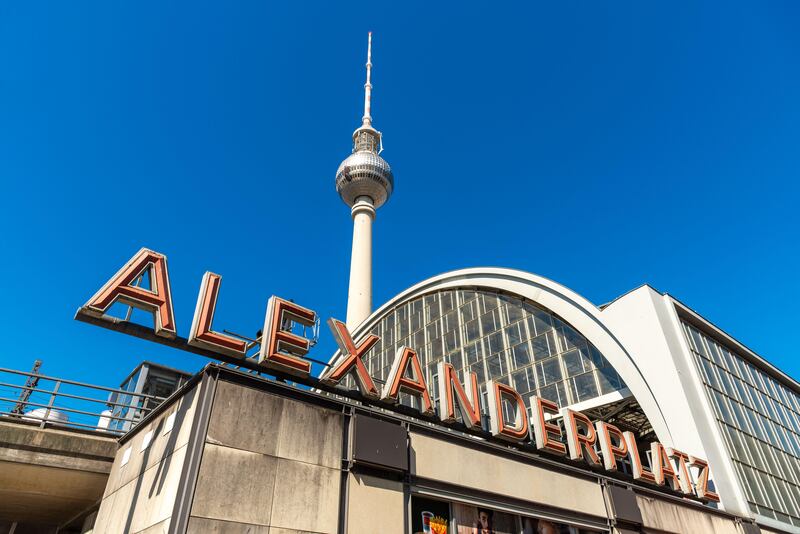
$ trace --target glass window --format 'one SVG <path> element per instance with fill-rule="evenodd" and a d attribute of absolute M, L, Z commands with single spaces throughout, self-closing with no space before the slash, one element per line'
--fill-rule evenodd
<path fill-rule="evenodd" d="M 449 525 L 451 521 L 450 506 L 448 502 L 429 499 L 416 496 L 412 496 L 411 501 L 411 533 L 449 534 Z"/>
<path fill-rule="evenodd" d="M 567 325 L 566 325 L 561 329 L 561 333 L 564 341 L 564 346 L 566 350 L 567 350 L 583 346 L 585 342 L 583 337 L 579 334 L 573 329 Z"/>
<path fill-rule="evenodd" d="M 573 350 L 565 353 L 561 356 L 563 360 L 567 376 L 574 376 L 584 372 L 583 363 L 579 351 Z"/>
<path fill-rule="evenodd" d="M 519 343 L 523 340 L 523 335 L 520 329 L 520 323 L 516 323 L 506 328 L 505 332 L 509 345 L 515 345 Z"/>
<path fill-rule="evenodd" d="M 414 334 L 412 336 L 412 347 L 425 347 L 425 334 L 423 330 L 419 330 Z"/>
<path fill-rule="evenodd" d="M 467 361 L 469 364 L 473 364 L 482 358 L 481 342 L 477 342 L 470 345 L 466 346 L 464 350 Z"/>
<path fill-rule="evenodd" d="M 623 387 L 619 378 L 615 370 L 609 366 L 607 366 L 597 371 L 598 382 L 599 382 L 601 394 L 606 394 L 617 391 Z"/>
<path fill-rule="evenodd" d="M 443 330 L 446 332 L 457 330 L 459 327 L 458 314 L 456 310 L 452 310 L 445 315 L 442 319 Z"/>
<path fill-rule="evenodd" d="M 504 350 L 504 344 L 502 332 L 499 331 L 489 335 L 487 339 L 488 343 L 489 354 L 493 354 Z"/>
<path fill-rule="evenodd" d="M 445 350 L 444 352 L 443 346 L 442 339 L 437 339 L 432 341 L 430 345 L 431 349 L 430 350 L 430 357 L 433 359 L 440 359 L 444 356 Z"/>
<path fill-rule="evenodd" d="M 700 361 L 702 370 L 708 384 L 718 389 L 722 389 L 718 379 L 716 375 L 715 366 L 709 361 L 705 359 L 701 358 Z"/>
<path fill-rule="evenodd" d="M 738 402 L 734 401 L 730 401 L 729 404 L 735 417 L 736 422 L 738 423 L 738 427 L 749 432 L 753 432 L 749 428 L 748 422 L 745 417 L 742 406 Z"/>
<path fill-rule="evenodd" d="M 534 327 L 530 330 L 532 335 L 540 335 L 552 328 L 552 321 L 550 315 L 542 310 L 534 309 L 532 315 L 529 319 L 529 327 Z"/>
<path fill-rule="evenodd" d="M 444 291 L 440 293 L 439 298 L 443 314 L 448 312 L 454 309 L 456 302 L 454 298 L 454 293 L 451 291 Z"/>
<path fill-rule="evenodd" d="M 542 398 L 548 400 L 557 404 L 560 406 L 561 404 L 559 399 L 559 395 L 557 390 L 555 384 L 550 385 L 540 389 L 539 394 Z"/>
<path fill-rule="evenodd" d="M 503 354 L 495 354 L 487 358 L 487 367 L 491 378 L 496 379 L 501 377 L 506 374 L 505 358 Z"/>
<path fill-rule="evenodd" d="M 444 339 L 445 349 L 448 353 L 459 348 L 461 344 L 457 330 L 453 330 L 444 335 Z"/>
<path fill-rule="evenodd" d="M 472 342 L 480 338 L 481 335 L 479 321 L 477 320 L 473 320 L 466 323 L 464 327 L 465 337 L 466 342 Z"/>
<path fill-rule="evenodd" d="M 800 395 L 732 350 L 693 327 L 684 324 L 687 340 L 708 388 L 709 396 L 720 420 L 720 424 L 729 452 L 734 459 L 737 474 L 742 481 L 751 508 L 757 513 L 800 525 L 800 518 L 795 491 L 800 474 L 800 435 L 797 415 L 791 408 L 797 405 Z"/>
<path fill-rule="evenodd" d="M 522 395 L 527 393 L 534 389 L 534 388 L 529 385 L 528 380 L 527 369 L 522 369 L 522 370 L 514 372 L 512 376 L 513 378 L 513 387 Z"/>
<path fill-rule="evenodd" d="M 594 374 L 590 372 L 578 376 L 573 379 L 575 387 L 574 391 L 577 392 L 577 401 L 583 401 L 594 398 L 598 396 L 594 375 Z"/>
<path fill-rule="evenodd" d="M 494 311 L 489 311 L 491 312 L 485 314 L 480 317 L 480 322 L 482 330 L 484 335 L 493 332 L 497 330 L 498 324 L 496 320 Z"/>
<path fill-rule="evenodd" d="M 463 366 L 463 358 L 460 350 L 457 350 L 448 355 L 449 364 L 450 362 L 456 370 L 460 371 Z"/>
<path fill-rule="evenodd" d="M 497 298 L 494 294 L 488 293 L 484 293 L 483 298 L 484 310 L 486 311 L 495 309 L 499 304 Z"/>
<path fill-rule="evenodd" d="M 537 360 L 541 360 L 549 357 L 553 354 L 550 350 L 550 346 L 548 340 L 548 334 L 540 334 L 532 340 L 534 359 Z"/>
<path fill-rule="evenodd" d="M 530 347 L 528 342 L 524 342 L 517 345 L 512 348 L 513 360 L 515 368 L 518 368 L 529 364 L 531 360 L 530 355 Z"/>
<path fill-rule="evenodd" d="M 562 379 L 562 374 L 560 364 L 557 357 L 555 357 L 538 364 L 537 372 L 539 379 L 539 383 L 544 384 L 548 384 Z"/>
<path fill-rule="evenodd" d="M 479 384 L 486 383 L 486 375 L 483 366 L 483 362 L 479 362 L 471 366 L 470 370 L 475 373 L 476 373 Z"/>
<path fill-rule="evenodd" d="M 477 308 L 476 303 L 473 301 L 464 305 L 460 308 L 460 312 L 462 321 L 466 322 L 475 319 L 477 316 Z"/>
<path fill-rule="evenodd" d="M 735 421 L 728 407 L 728 402 L 723 395 L 716 391 L 712 391 L 713 395 L 712 398 L 714 399 L 717 410 L 718 416 L 725 422 L 735 426 Z"/>

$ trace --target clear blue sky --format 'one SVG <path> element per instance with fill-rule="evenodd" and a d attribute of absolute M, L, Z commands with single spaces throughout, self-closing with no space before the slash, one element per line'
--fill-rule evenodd
<path fill-rule="evenodd" d="M 426 277 L 457 268 L 486 265 L 513 267 L 547 276 L 601 304 L 645 282 L 674 295 L 793 376 L 800 379 L 798 254 L 800 142 L 800 4 L 793 2 L 644 2 L 552 2 L 501 7 L 496 4 L 366 3 L 345 8 L 335 3 L 98 2 L 5 2 L 0 7 L 0 204 L 3 244 L 0 366 L 28 369 L 35 358 L 44 359 L 43 372 L 114 386 L 143 358 L 195 371 L 207 360 L 74 321 L 73 313 L 142 245 L 168 254 L 179 332 L 186 336 L 201 276 L 208 269 L 224 275 L 216 326 L 251 333 L 261 326 L 267 297 L 275 293 L 313 308 L 324 317 L 344 318 L 351 235 L 350 213 L 334 192 L 334 172 L 350 149 L 350 136 L 361 116 L 366 32 L 375 31 L 373 117 L 385 136 L 385 156 L 395 170 L 396 192 L 375 221 L 375 305 Z M 315 354 L 324 358 L 335 346 L 326 330 Z M 288 251 L 277 245 L 276 234 L 289 240 Z"/>

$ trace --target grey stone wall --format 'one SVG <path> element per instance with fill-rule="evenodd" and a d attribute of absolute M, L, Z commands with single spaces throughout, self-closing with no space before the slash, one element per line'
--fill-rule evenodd
<path fill-rule="evenodd" d="M 601 528 L 615 520 L 617 497 L 609 498 L 608 483 L 592 472 L 577 473 L 522 456 L 514 458 L 499 454 L 471 439 L 433 432 L 413 423 L 408 438 L 411 470 L 405 474 L 385 470 L 385 464 L 358 465 L 343 479 L 345 414 L 325 400 L 285 391 L 282 386 L 212 366 L 206 377 L 151 421 L 144 423 L 123 441 L 114 463 L 93 532 L 107 534 L 164 534 L 168 533 L 255 534 L 339 534 L 340 524 L 347 524 L 343 532 L 405 534 L 409 485 L 443 487 L 445 492 L 460 494 L 503 508 L 506 502 L 521 514 L 537 514 L 542 508 L 566 521 L 582 519 Z M 641 512 L 642 519 L 632 520 L 630 514 L 618 516 L 634 530 L 642 528 L 675 533 L 698 532 L 743 533 L 739 519 L 640 488 L 626 489 L 631 505 Z M 365 411 L 353 419 L 357 424 L 360 417 L 374 417 Z M 339 499 L 342 486 L 348 491 L 346 499 Z M 172 417 L 174 427 L 168 431 L 168 418 Z M 343 506 L 347 517 L 339 517 Z"/>
<path fill-rule="evenodd" d="M 338 528 L 342 449 L 343 415 L 339 412 L 220 380 L 217 386 L 192 506 L 188 532 L 293 534 L 302 533 L 335 534 Z"/>
<path fill-rule="evenodd" d="M 197 402 L 199 387 L 195 387 L 170 405 L 155 419 L 136 428 L 133 435 L 121 444 L 115 458 L 93 530 L 97 534 L 160 534 L 168 531 L 176 498 L 182 479 L 182 472 Z"/>

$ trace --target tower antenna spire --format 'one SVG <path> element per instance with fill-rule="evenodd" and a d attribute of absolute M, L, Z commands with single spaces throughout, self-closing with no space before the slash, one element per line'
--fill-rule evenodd
<path fill-rule="evenodd" d="M 364 100 L 364 114 L 362 120 L 362 126 L 371 126 L 372 117 L 371 116 L 371 92 L 372 88 L 371 79 L 371 70 L 372 66 L 371 57 L 372 33 L 371 30 L 368 34 L 368 49 L 366 67 L 365 99 Z"/>

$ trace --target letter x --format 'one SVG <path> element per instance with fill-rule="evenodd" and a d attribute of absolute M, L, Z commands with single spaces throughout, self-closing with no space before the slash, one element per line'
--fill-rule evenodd
<path fill-rule="evenodd" d="M 350 372 L 355 370 L 356 382 L 361 393 L 368 397 L 379 398 L 379 393 L 361 358 L 380 340 L 378 336 L 371 334 L 364 339 L 359 346 L 355 344 L 345 324 L 338 320 L 330 318 L 328 324 L 341 351 L 342 355 L 338 364 L 324 375 L 323 381 L 336 385 Z"/>

